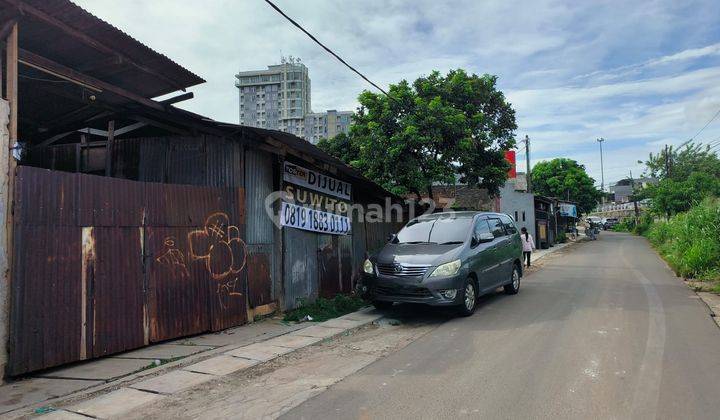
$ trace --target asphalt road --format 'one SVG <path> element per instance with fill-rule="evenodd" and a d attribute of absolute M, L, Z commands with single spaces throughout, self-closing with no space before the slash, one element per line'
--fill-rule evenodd
<path fill-rule="evenodd" d="M 550 258 L 542 269 L 525 277 L 517 296 L 497 294 L 481 298 L 477 312 L 470 318 L 457 318 L 446 322 L 406 347 L 375 362 L 286 413 L 286 418 L 322 419 L 349 418 L 666 418 L 720 418 L 720 330 L 709 316 L 709 310 L 700 299 L 671 273 L 643 239 L 625 234 L 603 233 L 598 241 L 580 244 L 562 255 Z"/>

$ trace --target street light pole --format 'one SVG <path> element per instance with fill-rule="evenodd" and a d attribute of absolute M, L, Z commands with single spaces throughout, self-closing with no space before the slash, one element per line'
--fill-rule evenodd
<path fill-rule="evenodd" d="M 604 200 L 604 176 L 603 155 L 603 150 L 602 145 L 605 140 L 605 139 L 601 137 L 596 140 L 599 143 L 600 147 L 601 170 L 601 190 L 603 193 L 603 202 Z"/>

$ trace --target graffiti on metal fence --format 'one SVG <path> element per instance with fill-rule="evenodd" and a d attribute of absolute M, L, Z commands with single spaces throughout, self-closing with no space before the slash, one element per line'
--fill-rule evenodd
<path fill-rule="evenodd" d="M 190 277 L 189 263 L 197 261 L 202 262 L 211 279 L 218 285 L 216 291 L 221 308 L 227 309 L 232 299 L 242 297 L 243 293 L 239 290 L 241 274 L 245 268 L 247 255 L 246 244 L 240 237 L 240 231 L 237 226 L 230 224 L 228 215 L 221 212 L 216 212 L 207 217 L 203 228 L 189 232 L 187 236 L 187 260 L 176 238 L 172 236 L 166 237 L 163 242 L 163 249 L 155 261 L 166 267 L 175 279 L 182 280 Z"/>
<path fill-rule="evenodd" d="M 177 238 L 170 236 L 164 239 L 163 243 L 165 251 L 160 256 L 156 258 L 156 261 L 169 269 L 175 279 L 176 278 L 185 279 L 190 277 L 190 275 L 186 262 L 184 254 L 177 246 Z"/>

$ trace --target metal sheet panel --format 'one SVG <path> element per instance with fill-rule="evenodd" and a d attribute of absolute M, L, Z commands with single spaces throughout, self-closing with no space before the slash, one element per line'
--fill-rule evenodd
<path fill-rule="evenodd" d="M 247 226 L 248 230 L 247 234 L 248 244 L 269 244 L 273 243 L 273 231 L 274 225 L 271 219 L 267 214 L 265 208 L 265 199 L 273 190 L 273 166 L 271 155 L 266 152 L 255 150 L 247 150 L 245 155 L 246 169 L 246 176 L 245 176 L 247 199 L 247 211 L 248 221 Z"/>
<path fill-rule="evenodd" d="M 318 269 L 319 295 L 326 298 L 331 298 L 341 291 L 340 260 L 339 256 L 338 237 L 335 235 L 318 235 L 318 249 L 317 247 Z"/>
<path fill-rule="evenodd" d="M 302 299 L 312 301 L 316 299 L 318 294 L 317 234 L 298 229 L 286 228 L 284 232 L 283 248 L 284 280 L 284 294 L 285 306 L 286 310 L 294 309 L 300 304 Z"/>
<path fill-rule="evenodd" d="M 76 174 L 33 168 L 22 166 L 17 167 L 16 186 L 15 219 L 25 225 L 40 226 L 76 226 L 76 218 L 78 198 L 77 191 L 77 185 L 78 179 Z"/>
<path fill-rule="evenodd" d="M 89 175 L 77 175 L 78 197 L 77 225 L 82 226 L 107 226 L 124 227 L 139 226 L 143 225 L 144 209 L 143 202 L 144 188 L 136 182 L 127 180 Z"/>
<path fill-rule="evenodd" d="M 236 141 L 213 136 L 206 136 L 205 141 L 206 155 L 207 175 L 205 185 L 216 187 L 243 187 L 244 177 L 243 154 L 242 145 Z"/>
<path fill-rule="evenodd" d="M 355 219 L 352 223 L 352 283 L 353 287 L 358 282 L 362 265 L 364 262 L 367 251 L 366 238 L 365 224 Z"/>
<path fill-rule="evenodd" d="M 81 343 L 83 295 L 81 284 L 81 228 L 62 226 L 35 226 L 15 224 L 14 242 L 13 277 L 11 296 L 11 320 L 8 370 L 11 376 L 79 360 L 85 354 Z"/>
<path fill-rule="evenodd" d="M 63 173 L 22 166 L 17 169 L 15 258 L 13 268 L 10 373 L 18 374 L 138 347 L 150 342 L 239 325 L 247 321 L 247 248 L 245 244 L 244 190 L 240 188 L 219 188 L 145 183 L 88 175 Z"/>
<path fill-rule="evenodd" d="M 195 229 L 185 228 L 148 227 L 146 231 L 146 264 L 148 275 L 148 303 L 149 335 L 151 343 L 187 335 L 197 334 L 210 329 L 210 319 L 207 307 L 210 280 L 204 259 L 190 259 L 188 236 Z"/>
<path fill-rule="evenodd" d="M 88 334 L 88 345 L 92 347 L 91 357 L 98 357 L 140 347 L 146 344 L 145 324 L 144 320 L 146 313 L 144 281 L 142 270 L 142 255 L 141 228 L 94 227 L 92 231 L 94 246 L 92 254 L 92 275 L 88 279 L 89 296 L 93 296 L 88 305 L 90 314 L 89 318 L 92 334 Z"/>
<path fill-rule="evenodd" d="M 248 304 L 252 308 L 273 302 L 272 289 L 272 278 L 271 274 L 272 260 L 272 252 L 269 248 L 268 250 L 249 251 L 247 264 L 248 270 Z M 258 246 L 247 246 L 251 249 Z"/>
<path fill-rule="evenodd" d="M 338 254 L 340 265 L 339 270 L 340 288 L 339 292 L 344 293 L 350 293 L 354 288 L 353 275 L 352 252 L 353 240 L 351 235 L 338 236 Z"/>

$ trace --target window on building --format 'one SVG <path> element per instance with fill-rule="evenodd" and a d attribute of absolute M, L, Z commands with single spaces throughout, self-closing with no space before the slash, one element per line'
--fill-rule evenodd
<path fill-rule="evenodd" d="M 515 211 L 514 214 L 514 220 L 517 221 L 518 221 L 518 211 Z"/>
<path fill-rule="evenodd" d="M 522 221 L 525 222 L 526 220 L 525 211 L 522 211 Z"/>

